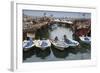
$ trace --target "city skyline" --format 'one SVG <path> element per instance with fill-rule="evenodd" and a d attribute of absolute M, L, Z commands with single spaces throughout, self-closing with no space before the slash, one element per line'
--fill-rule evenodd
<path fill-rule="evenodd" d="M 53 15 L 53 17 L 58 18 L 56 17 L 61 18 L 63 17 L 64 19 L 65 17 L 70 18 L 83 18 L 90 19 L 91 17 L 91 13 L 79 12 L 68 12 L 54 11 L 47 11 L 33 10 L 23 10 L 23 14 L 25 15 L 32 16 L 44 16 L 44 12 L 46 16 L 50 16 Z"/>

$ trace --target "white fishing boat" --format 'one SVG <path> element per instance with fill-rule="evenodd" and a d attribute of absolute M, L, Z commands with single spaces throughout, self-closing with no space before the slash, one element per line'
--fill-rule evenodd
<path fill-rule="evenodd" d="M 65 48 L 69 47 L 69 45 L 62 41 L 58 41 L 54 42 L 56 41 L 51 41 L 52 44 L 57 48 L 61 50 L 63 50 Z"/>
<path fill-rule="evenodd" d="M 25 51 L 29 50 L 33 47 L 35 46 L 35 41 L 31 41 L 25 40 L 23 42 L 23 46 L 22 44 L 23 48 L 24 52 Z"/>
<path fill-rule="evenodd" d="M 87 37 L 81 36 L 83 37 L 79 37 L 81 41 L 82 41 L 89 44 L 91 43 L 91 37 L 85 36 Z"/>
<path fill-rule="evenodd" d="M 68 39 L 63 41 L 70 46 L 78 46 L 79 44 L 79 42 L 71 39 Z"/>
<path fill-rule="evenodd" d="M 25 60 L 25 59 L 30 57 L 35 54 L 35 49 L 34 48 L 35 44 L 35 40 L 34 42 L 31 38 L 31 40 L 24 40 L 23 43 L 23 47 L 22 45 L 23 49 L 23 60 Z"/>
<path fill-rule="evenodd" d="M 64 58 L 68 55 L 65 48 L 68 48 L 70 46 L 68 45 L 64 42 L 62 41 L 51 41 L 52 45 L 51 48 L 53 53 L 55 57 L 60 58 Z"/>
<path fill-rule="evenodd" d="M 42 49 L 45 49 L 46 47 L 50 47 L 51 45 L 50 41 L 48 40 L 37 40 L 35 43 L 36 47 L 38 47 Z"/>
<path fill-rule="evenodd" d="M 35 44 L 36 48 L 35 49 L 36 56 L 42 58 L 43 59 L 48 56 L 49 56 L 51 51 L 50 52 L 50 48 L 51 44 L 49 40 L 37 40 Z"/>

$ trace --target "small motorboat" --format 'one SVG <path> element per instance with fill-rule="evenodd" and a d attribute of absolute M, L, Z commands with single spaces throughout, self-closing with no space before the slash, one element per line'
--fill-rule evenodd
<path fill-rule="evenodd" d="M 35 46 L 34 41 L 24 40 L 23 43 L 23 59 L 25 60 L 27 58 L 32 57 L 30 56 L 34 55 L 35 51 L 34 46 Z"/>
<path fill-rule="evenodd" d="M 79 44 L 80 43 L 76 41 L 71 39 L 67 39 L 63 41 L 70 46 L 78 46 Z"/>
<path fill-rule="evenodd" d="M 83 37 L 79 37 L 81 41 L 82 41 L 89 44 L 91 43 L 91 37 L 85 36 L 87 37 L 81 36 Z"/>
<path fill-rule="evenodd" d="M 51 40 L 52 45 L 51 48 L 55 57 L 60 58 L 64 58 L 69 55 L 67 54 L 69 53 L 67 53 L 65 48 L 69 47 L 65 42 L 61 41 L 56 41 L 58 42 L 52 41 Z"/>
<path fill-rule="evenodd" d="M 69 47 L 69 45 L 62 41 L 58 41 L 54 42 L 56 41 L 51 41 L 51 42 L 54 46 L 60 50 L 64 50 L 62 49 Z"/>
<path fill-rule="evenodd" d="M 43 51 L 46 47 L 50 47 L 51 45 L 50 41 L 48 40 L 37 40 L 35 44 L 37 48 L 38 47 L 41 48 Z"/>
<path fill-rule="evenodd" d="M 35 45 L 34 41 L 30 41 L 24 40 L 23 43 L 23 50 L 25 51 L 29 50 Z"/>
<path fill-rule="evenodd" d="M 37 40 L 35 44 L 36 46 L 36 50 L 35 48 L 36 52 L 36 56 L 38 57 L 41 57 L 43 59 L 49 55 L 50 55 L 50 48 L 51 44 L 49 40 Z"/>

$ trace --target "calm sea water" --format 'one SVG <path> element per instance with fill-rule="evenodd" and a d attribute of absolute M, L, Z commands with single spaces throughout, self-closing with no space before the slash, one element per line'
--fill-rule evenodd
<path fill-rule="evenodd" d="M 36 57 L 36 55 L 31 56 L 31 57 L 26 59 L 26 60 L 23 61 L 26 62 L 35 62 L 48 61 L 55 61 L 68 60 L 77 60 L 90 59 L 91 57 L 91 53 L 90 52 L 82 53 L 79 52 L 76 54 L 69 53 L 67 57 L 63 59 L 64 58 L 56 58 L 53 53 L 51 49 L 51 52 L 49 56 L 48 56 L 44 59 L 42 59 L 38 57 Z M 72 37 L 73 33 L 70 29 L 71 28 L 60 27 L 56 25 L 57 26 L 54 26 L 53 30 L 50 31 L 50 38 L 53 39 L 57 36 L 59 40 L 63 40 L 63 36 L 66 35 L 68 38 L 73 39 L 73 35 Z"/>
<path fill-rule="evenodd" d="M 50 38 L 53 39 L 57 36 L 59 40 L 63 40 L 63 36 L 66 35 L 68 38 L 73 39 L 72 34 L 73 36 L 73 33 L 70 29 L 70 28 L 61 27 L 57 26 L 54 30 L 50 32 Z"/>

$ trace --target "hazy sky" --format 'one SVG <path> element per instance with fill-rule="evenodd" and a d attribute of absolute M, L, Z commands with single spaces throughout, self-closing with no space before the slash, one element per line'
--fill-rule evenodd
<path fill-rule="evenodd" d="M 56 11 L 58 12 L 54 11 L 46 11 L 32 10 L 23 10 L 23 12 L 25 15 L 34 16 L 43 16 L 45 12 L 47 17 L 48 16 L 53 15 L 55 17 L 65 17 L 78 18 L 91 18 L 91 13 L 87 13 L 77 12 L 64 12 L 58 11 L 60 12 Z"/>

